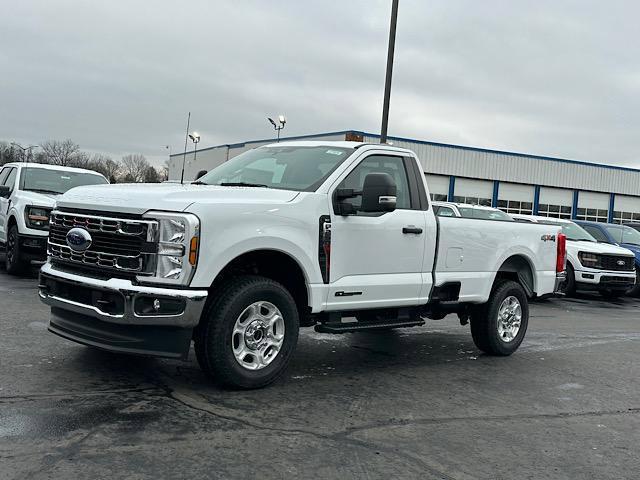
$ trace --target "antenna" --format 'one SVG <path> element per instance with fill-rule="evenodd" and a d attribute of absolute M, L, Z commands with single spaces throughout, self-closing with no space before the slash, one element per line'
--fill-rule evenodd
<path fill-rule="evenodd" d="M 186 160 L 186 156 L 187 144 L 189 136 L 190 116 L 190 111 L 188 114 L 187 129 L 186 127 L 185 143 L 183 157 L 183 162 L 181 176 L 181 182 L 179 183 L 183 184 L 184 180 L 185 164 Z"/>

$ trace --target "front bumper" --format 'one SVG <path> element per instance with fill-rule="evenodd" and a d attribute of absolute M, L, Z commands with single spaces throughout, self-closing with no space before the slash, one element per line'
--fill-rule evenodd
<path fill-rule="evenodd" d="M 19 248 L 22 259 L 38 262 L 42 262 L 46 261 L 47 251 L 47 235 L 38 235 L 18 234 L 18 240 Z"/>
<path fill-rule="evenodd" d="M 636 275 L 635 271 L 606 271 L 591 269 L 582 269 L 580 270 L 575 270 L 575 280 L 577 288 L 588 289 L 607 289 L 626 290 L 633 287 L 636 283 Z"/>
<path fill-rule="evenodd" d="M 115 278 L 105 280 L 77 274 L 62 270 L 47 263 L 41 269 L 39 291 L 40 299 L 52 308 L 49 330 L 63 337 L 82 343 L 113 351 L 157 356 L 184 357 L 188 352 L 193 328 L 198 324 L 208 295 L 207 290 L 174 289 L 134 285 L 130 280 Z"/>

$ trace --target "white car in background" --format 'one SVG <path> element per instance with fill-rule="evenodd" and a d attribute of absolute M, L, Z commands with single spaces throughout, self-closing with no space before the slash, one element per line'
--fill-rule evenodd
<path fill-rule="evenodd" d="M 6 271 L 10 274 L 18 274 L 31 262 L 44 262 L 46 258 L 49 229 L 49 216 L 58 196 L 77 186 L 104 184 L 108 183 L 107 179 L 97 172 L 77 168 L 29 163 L 9 163 L 4 165 L 0 171 L 0 245 L 4 245 L 6 253 Z"/>
<path fill-rule="evenodd" d="M 482 219 L 493 220 L 514 221 L 512 217 L 498 209 L 486 206 L 448 202 L 434 201 L 432 203 L 436 216 L 441 217 L 456 217 Z"/>
<path fill-rule="evenodd" d="M 562 226 L 562 231 L 567 237 L 566 247 L 567 255 L 567 279 L 563 288 L 564 294 L 573 295 L 577 289 L 598 290 L 605 298 L 614 298 L 623 295 L 636 284 L 635 261 L 635 255 L 628 249 L 613 245 L 600 243 L 590 234 L 580 226 L 569 220 L 529 215 L 513 214 L 511 215 L 517 222 L 523 222 Z"/>

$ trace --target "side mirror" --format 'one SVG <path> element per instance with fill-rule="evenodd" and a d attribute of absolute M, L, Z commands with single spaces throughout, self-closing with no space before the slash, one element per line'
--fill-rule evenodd
<path fill-rule="evenodd" d="M 0 185 L 0 198 L 7 198 L 10 196 L 11 192 L 10 188 L 9 187 L 4 185 Z"/>
<path fill-rule="evenodd" d="M 360 210 L 364 212 L 390 212 L 396 210 L 397 194 L 397 187 L 391 175 L 384 173 L 370 173 L 365 177 L 362 194 L 362 201 Z"/>

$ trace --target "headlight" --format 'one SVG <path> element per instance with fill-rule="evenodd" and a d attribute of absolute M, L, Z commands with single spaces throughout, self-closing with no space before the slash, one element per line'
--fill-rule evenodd
<path fill-rule="evenodd" d="M 155 275 L 151 276 L 142 276 L 137 279 L 142 282 L 163 283 L 186 285 L 190 282 L 197 264 L 199 241 L 199 219 L 194 215 L 151 211 L 144 215 L 144 219 L 150 219 L 158 222 L 154 238 L 157 244 Z"/>
<path fill-rule="evenodd" d="M 599 268 L 600 264 L 600 256 L 592 253 L 583 252 L 579 252 L 578 256 L 581 264 L 586 267 L 593 268 Z"/>
<path fill-rule="evenodd" d="M 47 208 L 31 206 L 27 206 L 25 210 L 25 222 L 27 227 L 29 228 L 41 230 L 49 230 L 49 220 L 51 209 Z"/>

